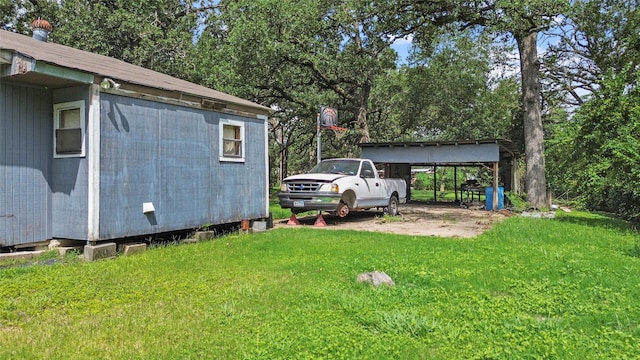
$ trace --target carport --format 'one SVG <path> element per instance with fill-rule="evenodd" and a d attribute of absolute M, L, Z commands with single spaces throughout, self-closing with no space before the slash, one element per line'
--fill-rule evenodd
<path fill-rule="evenodd" d="M 457 175 L 457 167 L 483 167 L 492 170 L 493 204 L 497 204 L 499 183 L 507 191 L 519 192 L 517 174 L 516 176 L 517 163 L 520 153 L 517 148 L 510 140 L 500 139 L 484 139 L 480 140 L 444 141 L 412 142 L 374 143 L 359 143 L 362 158 L 367 158 L 378 164 L 384 164 L 385 176 L 404 178 L 407 182 L 407 189 L 408 199 L 411 200 L 411 166 L 434 167 L 453 167 Z M 461 188 L 457 183 L 457 176 L 454 176 L 455 196 L 456 203 L 461 201 L 458 197 L 458 192 Z M 434 175 L 434 201 L 437 201 L 437 179 Z"/>

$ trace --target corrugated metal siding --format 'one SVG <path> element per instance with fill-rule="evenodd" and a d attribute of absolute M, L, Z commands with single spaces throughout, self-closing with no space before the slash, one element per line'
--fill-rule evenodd
<path fill-rule="evenodd" d="M 53 158 L 51 167 L 52 215 L 52 237 L 82 240 L 86 240 L 88 231 L 88 171 L 88 157 L 71 157 L 69 158 Z M 53 93 L 53 104 L 79 100 L 85 100 L 85 130 L 87 120 L 89 89 L 88 85 L 56 90 Z M 85 132 L 85 148 L 88 137 Z"/>
<path fill-rule="evenodd" d="M 88 228 L 87 221 L 87 197 L 88 193 L 87 172 L 87 163 L 86 158 L 63 158 L 63 159 L 52 159 L 52 178 L 51 182 L 52 198 L 52 229 L 54 237 L 59 238 L 86 240 Z"/>
<path fill-rule="evenodd" d="M 219 155 L 217 127 L 210 175 L 212 180 L 210 201 L 212 222 L 216 224 L 268 216 L 266 212 L 268 195 L 266 191 L 267 187 L 265 156 L 265 127 L 262 121 L 254 119 L 245 121 L 246 151 L 247 155 L 244 163 L 222 163 L 217 160 Z M 224 115 L 223 119 L 230 119 Z"/>
<path fill-rule="evenodd" d="M 102 93 L 101 98 L 101 165 L 100 188 L 100 238 L 106 239 L 194 228 L 206 224 L 219 224 L 266 216 L 266 176 L 264 123 L 260 120 L 220 114 L 213 112 L 112 95 Z M 223 163 L 219 162 L 218 137 L 220 115 L 227 119 L 245 122 L 246 154 L 244 163 Z M 142 208 L 144 202 L 152 202 L 156 211 L 151 215 L 143 215 Z"/>
<path fill-rule="evenodd" d="M 2 81 L 0 85 L 0 245 L 5 246 L 17 245 L 46 240 L 51 238 L 51 214 L 50 209 L 51 197 L 48 184 L 52 144 L 52 115 L 51 92 L 45 89 L 23 86 Z"/>

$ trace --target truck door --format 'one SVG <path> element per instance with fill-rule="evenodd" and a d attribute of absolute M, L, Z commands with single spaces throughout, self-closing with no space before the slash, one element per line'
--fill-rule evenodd
<path fill-rule="evenodd" d="M 377 177 L 375 169 L 369 161 L 363 161 L 360 171 L 360 177 L 362 180 L 360 185 L 361 189 L 360 188 L 361 195 L 359 203 L 360 207 L 367 207 L 380 206 L 386 203 L 386 196 L 384 193 L 384 188 L 380 178 Z"/>

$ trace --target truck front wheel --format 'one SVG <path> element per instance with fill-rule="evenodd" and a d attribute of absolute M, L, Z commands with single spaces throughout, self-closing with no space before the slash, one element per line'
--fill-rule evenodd
<path fill-rule="evenodd" d="M 389 200 L 388 206 L 387 208 L 387 212 L 389 216 L 397 216 L 398 214 L 398 199 L 396 195 L 392 195 Z"/>
<path fill-rule="evenodd" d="M 349 209 L 348 205 L 341 201 L 338 206 L 336 213 L 340 218 L 342 218 L 346 217 L 349 213 L 350 209 Z"/>

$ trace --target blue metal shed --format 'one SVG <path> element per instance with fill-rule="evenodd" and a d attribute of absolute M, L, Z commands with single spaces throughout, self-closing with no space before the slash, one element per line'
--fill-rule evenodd
<path fill-rule="evenodd" d="M 0 247 L 26 247 L 55 238 L 79 240 L 91 242 L 196 228 L 206 224 L 215 225 L 268 217 L 268 168 L 267 119 L 270 109 L 258 104 L 111 58 L 5 31 L 0 31 Z"/>

